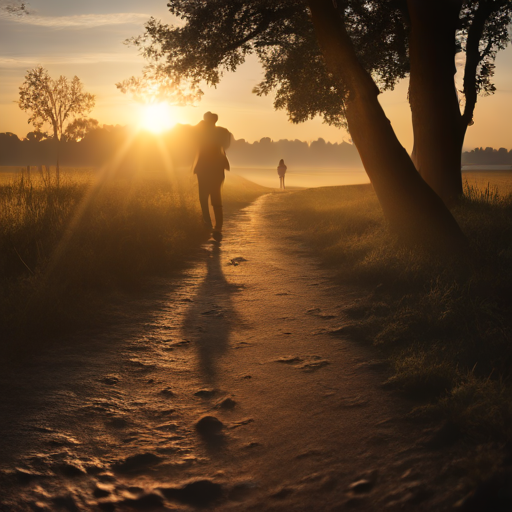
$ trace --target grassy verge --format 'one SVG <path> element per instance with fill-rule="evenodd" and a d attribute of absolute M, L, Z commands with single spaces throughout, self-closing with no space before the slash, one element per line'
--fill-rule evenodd
<path fill-rule="evenodd" d="M 100 178 L 94 171 L 63 171 L 58 185 L 54 175 L 32 173 L 30 178 L 22 175 L 0 185 L 0 321 L 2 331 L 1 342 L 4 348 L 23 339 L 48 337 L 82 326 L 101 313 L 102 306 L 114 292 L 130 291 L 142 285 L 147 276 L 167 274 L 181 267 L 207 235 L 203 229 L 194 178 L 188 173 L 178 174 L 171 180 L 160 178 Z M 230 177 L 225 184 L 225 201 L 228 211 L 240 208 L 269 190 L 237 177 Z"/>
<path fill-rule="evenodd" d="M 346 311 L 353 321 L 346 331 L 377 346 L 389 360 L 393 372 L 387 384 L 397 387 L 418 400 L 417 415 L 437 416 L 449 421 L 454 430 L 468 439 L 512 441 L 512 387 L 510 377 L 512 359 L 512 195 L 502 197 L 495 191 L 466 186 L 466 197 L 454 214 L 470 240 L 474 254 L 474 263 L 471 269 L 437 260 L 435 256 L 405 249 L 389 235 L 376 198 L 370 185 L 305 190 L 284 196 L 300 235 L 323 260 L 337 270 L 340 281 L 360 285 L 368 291 L 366 297 Z"/>

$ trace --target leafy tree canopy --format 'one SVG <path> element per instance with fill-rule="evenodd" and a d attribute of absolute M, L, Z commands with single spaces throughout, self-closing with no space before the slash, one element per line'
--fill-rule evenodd
<path fill-rule="evenodd" d="M 71 141 L 80 141 L 91 131 L 99 128 L 99 124 L 97 120 L 92 118 L 76 118 L 70 123 L 68 125 L 64 133 L 67 139 Z"/>
<path fill-rule="evenodd" d="M 201 95 L 201 82 L 214 86 L 218 84 L 224 72 L 233 71 L 251 54 L 257 55 L 264 69 L 264 78 L 253 90 L 261 96 L 275 90 L 275 108 L 287 110 L 292 121 L 297 123 L 321 115 L 328 124 L 344 126 L 344 100 L 348 90 L 327 71 L 319 48 L 305 1 L 295 0 L 169 0 L 169 11 L 180 21 L 172 26 L 152 18 L 145 24 L 145 33 L 126 42 L 138 47 L 148 63 L 142 77 L 129 79 L 117 85 L 124 92 L 130 91 L 140 95 L 148 90 L 157 91 L 159 83 L 165 83 L 162 94 L 172 92 L 175 102 L 186 102 Z M 359 60 L 374 79 L 380 90 L 392 89 L 399 80 L 407 75 L 409 69 L 408 50 L 409 18 L 406 0 L 336 0 L 335 3 L 355 47 Z M 494 60 L 498 51 L 504 48 L 509 40 L 508 28 L 512 8 L 509 0 L 449 0 L 459 7 L 459 24 L 452 53 L 462 52 L 466 53 L 463 94 L 470 99 L 470 118 L 477 93 L 493 93 Z"/>
<path fill-rule="evenodd" d="M 48 138 L 48 134 L 46 132 L 42 132 L 38 130 L 34 131 L 32 131 L 28 133 L 27 132 L 26 140 L 33 142 L 38 142 L 47 138 Z"/>
<path fill-rule="evenodd" d="M 22 17 L 22 16 L 30 14 L 29 10 L 26 3 L 19 1 L 12 1 L 0 0 L 0 14 L 3 14 L 7 16 Z"/>

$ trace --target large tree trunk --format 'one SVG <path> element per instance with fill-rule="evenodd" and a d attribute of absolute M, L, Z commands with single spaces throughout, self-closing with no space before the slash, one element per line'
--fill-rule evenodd
<path fill-rule="evenodd" d="M 346 101 L 346 117 L 351 135 L 386 216 L 392 227 L 408 239 L 424 243 L 444 249 L 459 249 L 466 245 L 466 240 L 458 225 L 441 199 L 425 182 L 418 173 L 411 159 L 399 142 L 377 98 L 379 91 L 373 80 L 360 63 L 338 12 L 334 6 L 332 0 L 310 0 L 309 5 L 319 45 L 331 73 L 348 87 L 349 95 Z"/>
<path fill-rule="evenodd" d="M 424 179 L 449 207 L 455 204 L 462 194 L 461 155 L 466 126 L 462 119 L 454 81 L 455 67 L 455 35 L 461 4 L 461 0 L 407 0 L 411 24 L 410 39 L 410 75 L 409 98 L 411 107 L 414 135 L 413 161 Z"/>

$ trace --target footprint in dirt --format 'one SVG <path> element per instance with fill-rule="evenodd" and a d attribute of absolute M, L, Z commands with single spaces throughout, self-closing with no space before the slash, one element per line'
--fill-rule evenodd
<path fill-rule="evenodd" d="M 274 361 L 276 362 L 286 364 L 294 365 L 298 363 L 300 363 L 304 361 L 303 359 L 297 356 L 283 356 Z"/>
<path fill-rule="evenodd" d="M 102 383 L 111 386 L 117 385 L 118 384 L 120 380 L 118 376 L 116 375 L 108 375 L 99 380 Z"/>
<path fill-rule="evenodd" d="M 214 416 L 206 415 L 199 419 L 195 426 L 197 432 L 209 450 L 217 450 L 223 447 L 226 443 L 226 438 L 224 434 L 224 423 Z"/>
<path fill-rule="evenodd" d="M 218 394 L 218 390 L 214 389 L 201 389 L 194 393 L 195 396 L 202 398 L 211 398 Z"/>
<path fill-rule="evenodd" d="M 179 487 L 161 487 L 156 489 L 169 500 L 177 501 L 184 504 L 202 508 L 209 507 L 221 501 L 225 495 L 225 488 L 220 484 L 207 479 L 189 482 Z"/>
<path fill-rule="evenodd" d="M 232 410 L 237 406 L 237 402 L 231 398 L 229 397 L 228 397 L 223 399 L 216 403 L 214 407 L 217 409 L 228 410 Z"/>
<path fill-rule="evenodd" d="M 317 370 L 330 364 L 331 362 L 317 355 L 307 356 L 304 358 L 297 356 L 293 356 L 284 356 L 279 358 L 273 361 L 283 364 L 287 364 L 295 367 L 295 368 L 310 372 Z"/>
<path fill-rule="evenodd" d="M 169 339 L 167 340 L 161 340 L 162 345 L 163 345 L 162 349 L 165 351 L 169 352 L 179 348 L 186 348 L 190 346 L 191 342 L 190 340 L 182 340 L 173 342 L 173 340 Z"/>
<path fill-rule="evenodd" d="M 330 313 L 325 313 L 319 308 L 313 308 L 306 311 L 306 314 L 318 317 L 319 318 L 327 320 L 328 319 L 332 319 L 337 317 L 337 315 L 329 314 Z"/>
<path fill-rule="evenodd" d="M 137 359 L 129 359 L 127 365 L 131 367 L 136 371 L 143 373 L 149 372 L 153 371 L 157 369 L 157 365 L 152 363 L 148 363 L 141 361 Z"/>
<path fill-rule="evenodd" d="M 242 257 L 235 257 L 237 258 L 232 258 L 228 263 L 228 265 L 238 266 L 240 263 L 248 261 L 248 260 Z"/>
<path fill-rule="evenodd" d="M 175 394 L 173 390 L 169 387 L 167 387 L 161 390 L 160 390 L 159 394 L 164 396 L 165 397 L 171 398 L 175 396 Z"/>
<path fill-rule="evenodd" d="M 158 464 L 162 461 L 162 458 L 150 452 L 146 452 L 129 456 L 123 460 L 113 464 L 112 468 L 115 472 L 123 474 L 136 473 L 146 470 Z"/>
<path fill-rule="evenodd" d="M 323 359 L 318 356 L 314 356 L 316 357 L 312 360 L 306 361 L 301 365 L 298 366 L 298 368 L 308 372 L 312 372 L 324 367 L 330 364 L 330 361 Z"/>

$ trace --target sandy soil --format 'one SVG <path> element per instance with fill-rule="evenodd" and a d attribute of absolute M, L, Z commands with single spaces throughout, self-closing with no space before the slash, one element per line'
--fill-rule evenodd
<path fill-rule="evenodd" d="M 227 221 L 223 243 L 208 242 L 180 276 L 160 282 L 141 299 L 118 305 L 118 322 L 108 329 L 91 330 L 19 368 L 8 368 L 1 374 L 0 418 L 0 510 L 189 510 L 201 507 L 211 510 L 289 511 L 382 510 L 442 510 L 451 508 L 464 491 L 457 480 L 457 453 L 427 447 L 433 432 L 404 418 L 411 405 L 381 385 L 386 373 L 373 354 L 343 336 L 344 310 L 358 295 L 333 284 L 329 274 L 307 256 L 304 246 L 286 230 L 286 213 L 281 210 L 279 193 L 263 197 Z"/>

